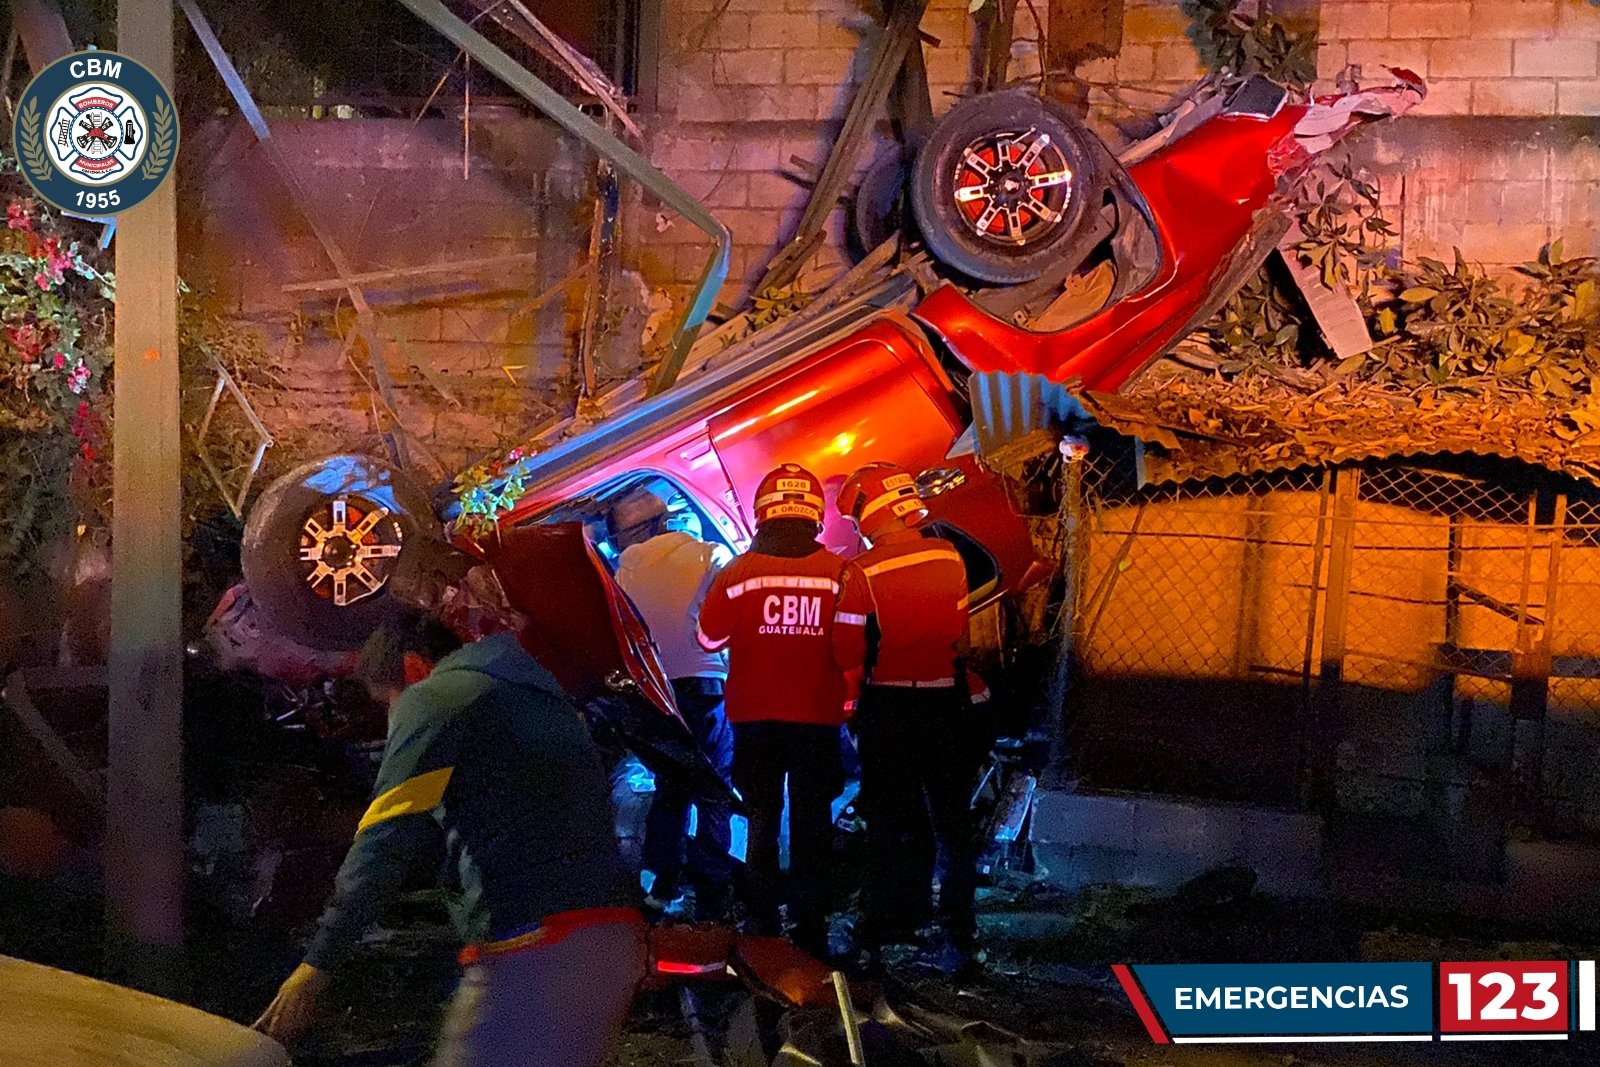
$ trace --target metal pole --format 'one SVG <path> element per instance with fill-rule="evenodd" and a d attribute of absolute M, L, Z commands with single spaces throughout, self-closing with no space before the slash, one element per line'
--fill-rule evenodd
<path fill-rule="evenodd" d="M 167 180 L 154 195 L 121 217 L 116 251 L 115 384 L 111 638 L 108 660 L 109 756 L 105 861 L 107 966 L 113 978 L 160 992 L 173 992 L 182 972 L 184 859 L 181 766 L 182 641 L 181 636 L 181 506 L 175 180 Z M 173 12 L 170 0 L 118 0 L 118 47 L 171 86 L 174 70 Z"/>
<path fill-rule="evenodd" d="M 830 976 L 835 993 L 847 1042 L 848 1053 L 852 1067 L 865 1067 L 866 1062 L 860 1028 L 847 978 L 840 971 L 832 971 Z"/>

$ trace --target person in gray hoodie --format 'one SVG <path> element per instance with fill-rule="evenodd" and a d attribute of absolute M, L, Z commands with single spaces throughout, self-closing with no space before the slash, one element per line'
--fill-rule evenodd
<path fill-rule="evenodd" d="M 306 1031 L 328 979 L 358 947 L 363 931 L 399 889 L 414 860 L 442 842 L 461 885 L 454 916 L 467 946 L 462 956 L 465 971 L 434 1062 L 439 1067 L 601 1067 L 614 1044 L 645 970 L 646 948 L 636 885 L 623 866 L 614 832 L 608 779 L 581 716 L 548 671 L 508 631 L 480 640 L 443 658 L 428 678 L 400 693 L 402 652 L 364 651 L 365 679 L 374 695 L 396 694 L 378 783 L 308 952 L 256 1026 L 289 1045 Z"/>
<path fill-rule="evenodd" d="M 733 733 L 724 713 L 723 690 L 727 675 L 726 653 L 704 651 L 697 642 L 696 629 L 700 605 L 717 572 L 733 557 L 727 546 L 709 543 L 691 533 L 697 517 L 685 511 L 673 516 L 657 494 L 642 489 L 621 500 L 611 515 L 612 537 L 622 549 L 615 578 L 645 622 L 674 692 L 675 702 L 705 755 L 724 780 L 730 780 L 733 755 Z M 703 922 L 727 918 L 731 908 L 738 863 L 731 857 L 731 812 L 726 805 L 699 800 L 691 839 L 689 813 L 692 797 L 671 783 L 659 780 L 645 823 L 644 862 L 655 878 L 645 902 L 647 914 L 663 914 L 683 889 L 681 882 L 687 871 L 695 889 L 695 917 Z"/>

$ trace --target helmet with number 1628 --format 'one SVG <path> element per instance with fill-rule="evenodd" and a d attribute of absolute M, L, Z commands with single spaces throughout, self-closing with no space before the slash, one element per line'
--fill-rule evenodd
<path fill-rule="evenodd" d="M 760 483 L 754 504 L 755 519 L 758 527 L 772 519 L 795 518 L 821 524 L 824 516 L 824 500 L 821 482 L 810 472 L 796 464 L 785 463 L 767 474 Z"/>

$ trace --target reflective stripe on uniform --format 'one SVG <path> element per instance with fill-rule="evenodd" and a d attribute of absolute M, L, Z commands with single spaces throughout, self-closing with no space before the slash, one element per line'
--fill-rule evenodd
<path fill-rule="evenodd" d="M 872 679 L 869 684 L 876 686 L 881 686 L 907 688 L 948 688 L 956 686 L 953 678 L 924 681 L 901 681 Z"/>
<path fill-rule="evenodd" d="M 867 621 L 867 616 L 863 614 L 844 612 L 836 612 L 834 616 L 834 622 L 847 625 L 857 625 L 864 626 Z"/>
<path fill-rule="evenodd" d="M 863 567 L 863 572 L 869 577 L 895 570 L 930 562 L 945 561 L 962 564 L 963 561 L 958 553 L 941 549 L 932 549 L 896 557 Z"/>
<path fill-rule="evenodd" d="M 735 599 L 748 591 L 772 588 L 826 590 L 837 595 L 840 589 L 838 581 L 824 577 L 771 575 L 749 579 L 745 581 L 729 585 L 725 591 L 729 599 Z"/>
<path fill-rule="evenodd" d="M 416 776 L 381 794 L 373 801 L 359 823 L 358 833 L 390 819 L 406 815 L 430 812 L 440 805 L 453 773 L 453 767 L 447 767 Z"/>
<path fill-rule="evenodd" d="M 727 645 L 730 639 L 726 637 L 720 640 L 715 640 L 706 635 L 703 630 L 696 626 L 696 633 L 697 640 L 701 647 L 707 651 L 715 652 Z"/>

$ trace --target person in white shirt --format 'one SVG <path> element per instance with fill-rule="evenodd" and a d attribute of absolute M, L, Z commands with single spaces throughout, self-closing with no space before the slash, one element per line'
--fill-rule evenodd
<path fill-rule="evenodd" d="M 724 779 L 730 779 L 734 740 L 723 710 L 723 689 L 727 674 L 726 653 L 704 651 L 695 637 L 700 605 L 715 575 L 732 557 L 727 546 L 705 542 L 689 531 L 699 525 L 692 511 L 672 516 L 660 496 L 642 489 L 621 500 L 611 514 L 612 541 L 621 549 L 616 577 L 648 628 L 674 692 L 677 705 L 705 754 Z M 681 893 L 686 873 L 694 888 L 696 919 L 707 921 L 725 918 L 732 903 L 736 862 L 731 856 L 731 814 L 724 805 L 698 804 L 694 836 L 689 835 L 690 796 L 659 780 L 645 826 L 644 861 L 655 877 L 646 901 L 647 911 L 661 914 Z"/>

